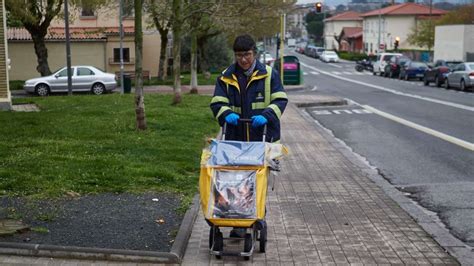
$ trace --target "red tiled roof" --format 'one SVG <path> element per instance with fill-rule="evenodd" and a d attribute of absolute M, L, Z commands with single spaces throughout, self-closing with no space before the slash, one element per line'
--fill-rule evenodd
<path fill-rule="evenodd" d="M 70 39 L 75 40 L 94 40 L 101 39 L 105 38 L 107 34 L 119 34 L 119 27 L 106 27 L 108 28 L 100 27 L 71 27 L 69 30 L 70 35 Z M 24 28 L 7 28 L 7 36 L 8 40 L 32 40 L 31 36 L 28 31 Z M 59 27 L 52 27 L 48 29 L 48 32 L 45 37 L 46 40 L 64 40 L 66 37 L 65 32 L 65 28 Z M 134 33 L 134 27 L 124 27 L 124 33 L 127 35 Z"/>
<path fill-rule="evenodd" d="M 329 18 L 324 21 L 337 21 L 356 20 L 362 20 L 361 14 L 353 11 L 349 11 L 342 13 Z"/>
<path fill-rule="evenodd" d="M 349 38 L 356 38 L 362 36 L 363 29 L 361 28 L 363 27 L 343 27 L 342 31 L 346 37 Z"/>
<path fill-rule="evenodd" d="M 398 4 L 375 10 L 362 14 L 361 17 L 378 16 L 379 14 L 384 15 L 430 15 L 430 10 L 429 6 L 413 3 L 404 3 L 402 4 Z M 440 9 L 432 8 L 431 14 L 435 16 L 442 15 L 448 12 Z"/>

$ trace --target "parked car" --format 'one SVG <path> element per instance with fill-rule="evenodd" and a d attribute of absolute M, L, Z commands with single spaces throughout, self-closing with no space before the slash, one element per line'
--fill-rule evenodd
<path fill-rule="evenodd" d="M 321 53 L 320 60 L 324 62 L 339 62 L 339 58 L 337 54 L 333 51 L 325 51 Z"/>
<path fill-rule="evenodd" d="M 397 55 L 401 56 L 403 54 L 395 53 L 380 53 L 379 55 L 378 53 L 376 60 L 374 61 L 373 68 L 373 75 L 381 74 L 380 75 L 381 77 L 384 73 L 385 67 L 387 63 L 393 56 Z"/>
<path fill-rule="evenodd" d="M 452 87 L 458 88 L 463 91 L 465 91 L 469 88 L 474 88 L 474 62 L 466 62 L 456 65 L 456 66 L 451 73 L 448 74 L 445 81 L 445 88 L 448 89 Z"/>
<path fill-rule="evenodd" d="M 114 74 L 106 73 L 92 66 L 71 66 L 72 78 L 72 90 L 77 92 L 80 91 L 89 91 L 97 95 L 99 95 L 115 89 L 117 85 Z M 46 96 L 51 93 L 58 92 L 68 92 L 68 87 L 67 66 L 53 73 L 49 76 L 31 79 L 27 80 L 24 85 L 24 90 L 30 93 L 34 93 L 40 96 Z"/>
<path fill-rule="evenodd" d="M 400 70 L 399 79 L 403 79 L 408 80 L 414 78 L 416 78 L 420 80 L 420 81 L 423 80 L 424 74 L 425 72 L 428 68 L 427 64 L 423 62 L 412 61 L 408 61 Z"/>
<path fill-rule="evenodd" d="M 316 53 L 315 58 L 320 58 L 322 54 L 325 50 L 324 48 L 320 47 L 316 47 Z"/>
<path fill-rule="evenodd" d="M 271 65 L 275 60 L 269 52 L 264 52 L 262 53 L 261 54 L 259 60 L 262 63 L 264 63 L 268 65 Z"/>
<path fill-rule="evenodd" d="M 390 59 L 385 66 L 384 71 L 384 76 L 392 78 L 399 77 L 400 71 L 403 66 L 408 62 L 412 60 L 411 59 L 405 56 L 401 55 L 395 55 L 390 58 Z"/>
<path fill-rule="evenodd" d="M 295 48 L 295 51 L 298 53 L 303 54 L 306 46 L 306 43 L 298 43 Z"/>
<path fill-rule="evenodd" d="M 313 45 L 306 45 L 304 52 L 305 55 L 311 57 L 315 57 L 316 51 L 316 47 Z"/>
<path fill-rule="evenodd" d="M 462 61 L 455 61 L 437 60 L 433 66 L 427 65 L 430 67 L 425 73 L 423 81 L 424 81 L 424 85 L 428 85 L 431 83 L 429 82 L 434 82 L 437 87 L 441 87 L 445 81 L 446 76 L 451 72 L 456 65 L 462 63 Z"/>

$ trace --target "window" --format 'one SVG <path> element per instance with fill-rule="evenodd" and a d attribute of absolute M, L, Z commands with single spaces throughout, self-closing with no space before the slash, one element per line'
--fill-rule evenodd
<path fill-rule="evenodd" d="M 123 61 L 126 62 L 130 62 L 130 57 L 129 48 L 123 48 Z M 114 62 L 120 62 L 120 48 L 114 48 Z"/>
<path fill-rule="evenodd" d="M 456 66 L 454 70 L 455 71 L 464 71 L 465 69 L 465 68 L 464 64 L 460 64 Z"/>
<path fill-rule="evenodd" d="M 66 68 L 62 70 L 56 75 L 59 77 L 67 77 L 67 68 Z M 73 69 L 70 70 L 73 72 Z"/>
<path fill-rule="evenodd" d="M 82 5 L 81 13 L 81 17 L 95 17 L 95 13 L 93 9 L 91 7 L 83 6 Z"/>
<path fill-rule="evenodd" d="M 134 15 L 134 0 L 123 0 L 123 7 L 122 11 L 123 17 L 133 17 Z"/>
<path fill-rule="evenodd" d="M 88 68 L 78 68 L 77 73 L 78 76 L 84 76 L 95 75 L 95 73 L 93 71 Z"/>

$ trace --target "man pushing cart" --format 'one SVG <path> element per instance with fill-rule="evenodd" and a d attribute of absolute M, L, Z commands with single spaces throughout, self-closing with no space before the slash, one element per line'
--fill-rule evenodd
<path fill-rule="evenodd" d="M 223 141 L 214 141 L 209 150 L 203 154 L 200 184 L 201 202 L 206 219 L 211 226 L 209 243 L 212 254 L 219 256 L 224 255 L 236 255 L 223 252 L 223 237 L 219 227 L 233 227 L 230 233 L 230 237 L 245 239 L 244 253 L 238 254 L 248 258 L 252 254 L 254 241 L 258 238 L 255 231 L 259 231 L 260 249 L 264 253 L 266 240 L 265 209 L 265 201 L 269 168 L 276 158 L 282 155 L 283 147 L 278 143 L 280 139 L 280 119 L 286 106 L 288 99 L 281 82 L 279 74 L 270 67 L 259 62 L 256 58 L 256 43 L 249 35 L 241 35 L 235 39 L 233 47 L 236 62 L 223 71 L 221 76 L 217 79 L 215 91 L 210 106 L 214 115 L 223 129 Z M 251 234 L 247 233 L 247 228 L 254 229 Z"/>

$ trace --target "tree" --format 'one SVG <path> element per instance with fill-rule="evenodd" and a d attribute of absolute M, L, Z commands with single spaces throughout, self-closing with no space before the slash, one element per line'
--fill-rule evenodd
<path fill-rule="evenodd" d="M 153 24 L 159 32 L 161 41 L 160 54 L 159 64 L 158 77 L 164 80 L 167 78 L 168 57 L 167 56 L 166 50 L 168 43 L 168 35 L 170 30 L 171 24 L 171 6 L 168 1 L 164 0 L 150 0 L 150 4 L 147 10 L 150 13 Z"/>
<path fill-rule="evenodd" d="M 142 70 L 143 48 L 142 16 L 143 0 L 134 0 L 135 14 L 134 18 L 135 28 L 135 54 L 136 58 L 135 65 L 135 102 L 136 124 L 137 129 L 142 130 L 146 130 L 147 128 L 145 113 L 144 97 L 143 88 L 143 74 Z"/>
<path fill-rule="evenodd" d="M 52 74 L 48 64 L 48 52 L 45 43 L 45 36 L 52 20 L 60 13 L 63 4 L 63 0 L 49 1 L 43 1 L 30 0 L 24 1 L 6 0 L 5 3 L 6 8 L 9 13 L 10 20 L 20 22 L 30 34 L 32 38 L 37 59 L 38 65 L 36 69 L 43 77 Z"/>
<path fill-rule="evenodd" d="M 436 25 L 442 25 L 463 24 L 474 24 L 474 4 L 470 4 L 472 5 L 468 5 L 462 6 L 446 14 L 436 21 Z"/>
<path fill-rule="evenodd" d="M 53 19 L 55 19 L 60 13 L 63 6 L 64 0 L 26 0 L 22 1 L 14 0 L 6 0 L 5 3 L 6 10 L 8 11 L 8 17 L 9 25 L 16 26 L 23 26 L 30 34 L 32 38 L 37 59 L 37 70 L 43 77 L 51 74 L 48 62 L 48 51 L 45 44 L 45 38 L 48 29 Z M 105 0 L 70 0 L 71 2 L 72 8 L 85 5 L 90 6 L 99 6 L 107 1 Z"/>
<path fill-rule="evenodd" d="M 407 40 L 410 44 L 415 45 L 422 47 L 426 47 L 430 51 L 434 44 L 434 23 L 428 20 L 424 20 L 419 22 L 419 24 L 413 27 L 407 37 Z"/>

